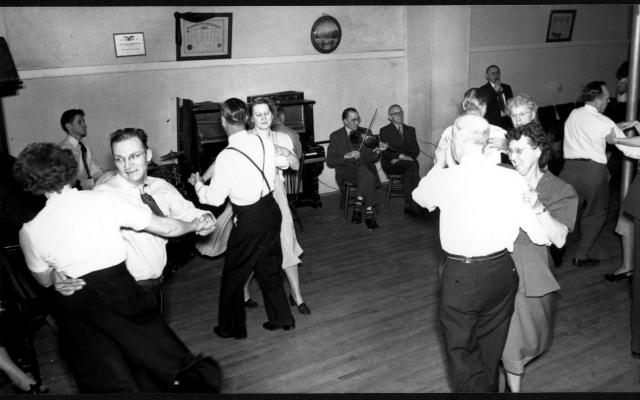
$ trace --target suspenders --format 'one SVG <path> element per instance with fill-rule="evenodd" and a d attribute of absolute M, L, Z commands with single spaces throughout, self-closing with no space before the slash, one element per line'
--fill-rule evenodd
<path fill-rule="evenodd" d="M 269 190 L 270 193 L 272 190 L 268 181 L 263 171 L 264 169 L 265 156 L 265 152 L 264 145 L 262 140 L 259 136 L 255 136 L 260 140 L 263 151 L 263 165 L 262 169 L 246 154 L 240 150 L 236 148 L 232 147 L 227 147 L 227 149 L 234 150 L 239 153 L 241 154 L 249 160 L 258 170 L 261 174 Z M 261 193 L 262 195 L 262 191 L 261 189 Z"/>

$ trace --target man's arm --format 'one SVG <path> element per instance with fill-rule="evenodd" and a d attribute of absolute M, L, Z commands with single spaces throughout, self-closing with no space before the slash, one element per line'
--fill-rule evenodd
<path fill-rule="evenodd" d="M 440 182 L 447 179 L 444 175 L 444 168 L 437 166 L 433 166 L 426 176 L 421 179 L 418 186 L 412 193 L 412 197 L 415 202 L 421 206 L 428 209 L 429 211 L 433 211 L 439 204 L 440 186 Z"/>
<path fill-rule="evenodd" d="M 338 166 L 342 166 L 347 165 L 347 161 L 344 157 L 345 153 L 341 152 L 339 139 L 338 135 L 341 131 L 337 131 L 332 133 L 330 137 L 330 142 L 327 151 L 327 166 L 330 168 L 335 168 Z"/>
<path fill-rule="evenodd" d="M 403 153 L 407 155 L 416 160 L 420 152 L 419 146 L 417 142 L 417 138 L 414 127 L 407 127 L 407 134 L 405 140 L 405 150 Z"/>
<path fill-rule="evenodd" d="M 169 212 L 168 216 L 185 222 L 189 222 L 195 219 L 201 219 L 203 226 L 197 233 L 201 235 L 205 235 L 213 232 L 215 225 L 215 219 L 213 215 L 210 211 L 203 210 L 196 208 L 192 202 L 185 199 L 179 191 L 172 185 L 163 181 L 166 186 L 167 193 L 165 194 L 168 205 Z"/>

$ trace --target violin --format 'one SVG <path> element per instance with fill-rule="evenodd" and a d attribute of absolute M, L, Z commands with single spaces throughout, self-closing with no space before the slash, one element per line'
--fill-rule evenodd
<path fill-rule="evenodd" d="M 371 131 L 371 127 L 374 121 L 377 114 L 377 108 L 375 111 L 368 128 L 366 129 L 358 127 L 358 129 L 351 132 L 350 136 L 350 140 L 352 144 L 359 146 L 357 151 L 361 150 L 363 145 L 369 148 L 373 149 L 379 146 L 380 140 L 378 135 L 374 135 Z"/>

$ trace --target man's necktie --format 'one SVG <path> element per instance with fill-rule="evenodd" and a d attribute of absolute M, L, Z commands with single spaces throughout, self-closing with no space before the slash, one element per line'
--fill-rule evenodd
<path fill-rule="evenodd" d="M 165 216 L 164 214 L 154 199 L 151 195 L 145 192 L 143 186 L 140 187 L 141 196 L 141 200 L 152 210 L 153 214 L 163 217 Z"/>
<path fill-rule="evenodd" d="M 87 178 L 91 178 L 91 174 L 90 171 L 88 164 L 87 153 L 87 149 L 83 142 L 79 141 L 81 152 L 83 164 L 87 175 Z"/>
<path fill-rule="evenodd" d="M 503 96 L 503 92 L 501 88 L 497 93 L 497 96 L 501 112 L 506 112 L 506 105 Z"/>
<path fill-rule="evenodd" d="M 401 125 L 398 129 L 398 131 L 401 137 L 403 136 L 403 131 Z"/>

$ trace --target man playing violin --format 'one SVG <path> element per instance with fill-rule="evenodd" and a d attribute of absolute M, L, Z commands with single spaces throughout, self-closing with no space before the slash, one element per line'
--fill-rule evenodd
<path fill-rule="evenodd" d="M 349 107 L 342 112 L 343 127 L 331 133 L 327 154 L 327 164 L 329 168 L 335 168 L 337 184 L 342 188 L 344 182 L 349 181 L 357 186 L 356 203 L 351 222 L 359 225 L 362 221 L 363 207 L 366 225 L 369 230 L 380 228 L 375 219 L 373 208 L 375 202 L 375 189 L 380 186 L 380 179 L 375 164 L 380 159 L 380 153 L 388 147 L 383 143 L 378 143 L 378 137 L 372 134 L 370 130 L 359 127 L 360 118 L 356 109 Z"/>
<path fill-rule="evenodd" d="M 411 193 L 418 185 L 420 179 L 419 172 L 419 165 L 417 160 L 420 150 L 416 137 L 415 128 L 404 124 L 404 116 L 402 108 L 399 105 L 395 104 L 389 107 L 388 116 L 390 123 L 380 129 L 380 141 L 388 145 L 387 149 L 381 153 L 381 162 L 382 168 L 386 174 L 401 174 L 405 204 L 404 212 L 407 214 L 414 214 L 419 208 L 412 199 Z"/>

